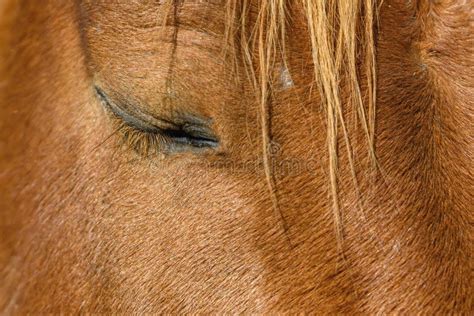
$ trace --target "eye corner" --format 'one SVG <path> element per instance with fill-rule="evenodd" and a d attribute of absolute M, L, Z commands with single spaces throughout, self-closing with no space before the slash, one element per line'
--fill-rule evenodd
<path fill-rule="evenodd" d="M 93 89 L 96 96 L 102 101 L 106 102 L 107 100 L 107 96 L 105 92 L 97 84 L 93 84 Z"/>

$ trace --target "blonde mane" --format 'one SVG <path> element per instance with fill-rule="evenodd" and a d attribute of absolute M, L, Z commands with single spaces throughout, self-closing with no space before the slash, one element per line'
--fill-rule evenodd
<path fill-rule="evenodd" d="M 314 78 L 319 91 L 327 122 L 327 139 L 332 205 L 338 240 L 342 240 L 341 214 L 338 199 L 338 129 L 342 129 L 354 181 L 357 187 L 357 182 L 354 172 L 350 142 L 344 120 L 340 89 L 340 81 L 342 76 L 349 82 L 352 104 L 355 108 L 367 138 L 369 154 L 375 164 L 374 136 L 375 130 L 376 82 L 375 48 L 374 37 L 377 8 L 376 0 L 330 1 L 302 0 L 300 4 L 304 8 L 312 50 L 312 59 L 314 67 Z M 269 128 L 272 84 L 272 73 L 275 63 L 281 58 L 284 64 L 286 60 L 286 28 L 288 16 L 288 2 L 284 0 L 261 0 L 257 20 L 249 30 L 247 13 L 250 5 L 250 0 L 227 0 L 227 37 L 237 34 L 245 61 L 258 95 L 261 108 L 261 122 L 263 141 L 264 168 L 274 208 L 281 220 L 284 231 L 288 229 L 278 206 L 278 201 L 275 191 L 275 182 L 270 165 L 271 155 L 269 151 L 271 136 L 270 126 Z M 360 77 L 365 77 L 368 95 L 364 97 L 361 91 Z M 359 74 L 357 68 L 358 61 L 362 56 L 365 74 Z M 252 56 L 253 51 L 258 51 L 258 60 L 256 66 Z"/>

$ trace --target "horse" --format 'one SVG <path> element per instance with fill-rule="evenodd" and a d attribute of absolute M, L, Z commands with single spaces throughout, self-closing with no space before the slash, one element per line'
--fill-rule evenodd
<path fill-rule="evenodd" d="M 74 0 L 1 0 L 0 9 L 0 310 L 6 314 L 43 313 L 173 313 L 472 314 L 474 293 L 472 275 L 473 234 L 474 80 L 474 39 L 472 2 L 460 0 L 421 1 L 379 0 L 330 1 L 314 0 L 158 0 L 136 1 Z"/>

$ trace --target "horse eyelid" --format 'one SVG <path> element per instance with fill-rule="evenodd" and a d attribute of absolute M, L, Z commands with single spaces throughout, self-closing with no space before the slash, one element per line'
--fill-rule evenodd
<path fill-rule="evenodd" d="M 112 113 L 123 121 L 123 123 L 141 132 L 155 134 L 163 136 L 175 141 L 177 144 L 188 145 L 199 148 L 214 148 L 218 146 L 218 142 L 217 138 L 203 131 L 201 127 L 190 124 L 185 124 L 181 126 L 167 122 L 164 122 L 164 127 L 155 126 L 129 113 L 111 101 L 107 94 L 99 86 L 94 86 L 95 92 L 99 98 Z"/>
<path fill-rule="evenodd" d="M 95 86 L 95 91 L 99 98 L 102 102 L 107 108 L 109 110 L 115 115 L 121 119 L 125 124 L 144 132 L 159 132 L 159 128 L 155 127 L 152 125 L 141 119 L 136 117 L 120 107 L 110 100 L 107 94 L 99 87 Z"/>

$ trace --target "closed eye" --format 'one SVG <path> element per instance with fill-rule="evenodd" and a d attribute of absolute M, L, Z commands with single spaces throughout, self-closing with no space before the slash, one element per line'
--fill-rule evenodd
<path fill-rule="evenodd" d="M 211 129 L 199 119 L 191 116 L 186 120 L 181 119 L 177 122 L 156 118 L 133 107 L 119 104 L 111 99 L 104 90 L 97 86 L 93 86 L 97 95 L 103 105 L 120 121 L 127 143 L 131 143 L 133 147 L 148 154 L 149 151 L 182 151 L 189 147 L 191 149 L 214 148 L 218 147 L 219 143 L 217 137 L 213 134 Z"/>

